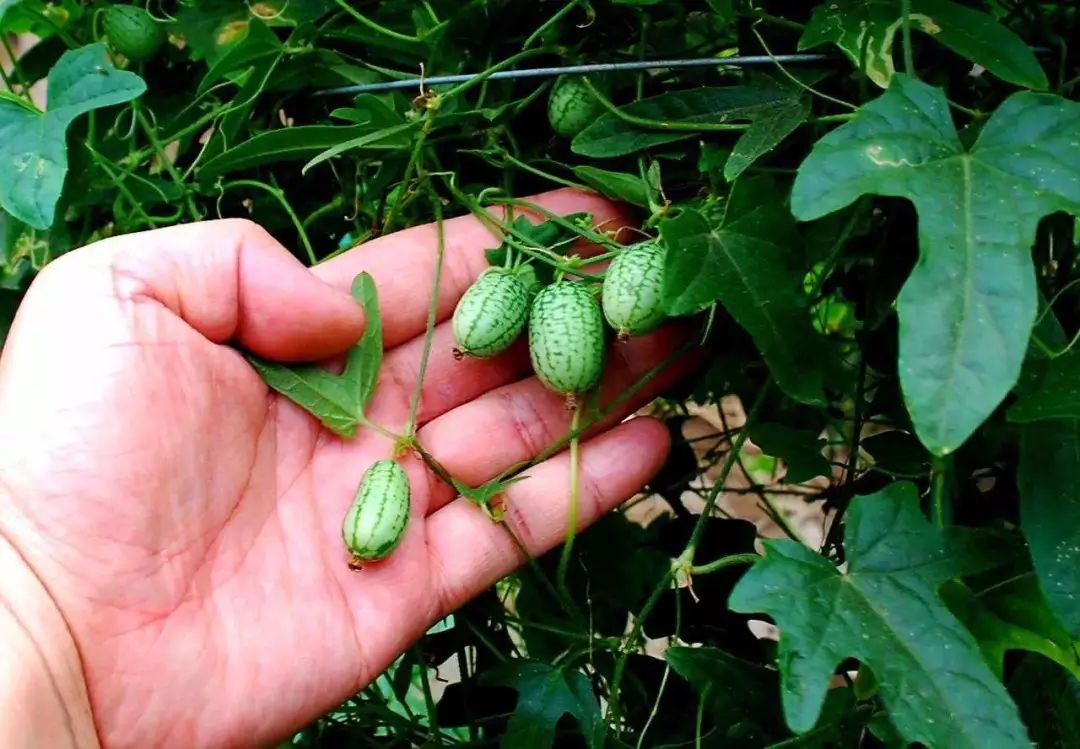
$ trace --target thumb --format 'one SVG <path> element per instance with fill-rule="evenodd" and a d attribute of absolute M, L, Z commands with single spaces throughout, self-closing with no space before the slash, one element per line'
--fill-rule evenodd
<path fill-rule="evenodd" d="M 62 274 L 61 265 L 84 268 L 72 275 L 76 283 L 90 281 L 94 275 L 108 280 L 111 294 L 123 302 L 150 302 L 162 305 L 204 337 L 216 343 L 235 341 L 256 355 L 283 361 L 312 361 L 336 355 L 355 343 L 364 330 L 363 309 L 347 294 L 321 281 L 257 224 L 245 220 L 227 219 L 188 224 L 114 237 L 77 250 L 48 266 L 43 273 Z M 106 274 L 85 273 L 86 263 Z"/>

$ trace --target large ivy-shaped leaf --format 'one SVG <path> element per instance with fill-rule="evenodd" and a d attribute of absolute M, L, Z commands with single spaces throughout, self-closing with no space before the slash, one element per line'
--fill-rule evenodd
<path fill-rule="evenodd" d="M 564 714 L 576 717 L 585 736 L 590 736 L 598 729 L 600 716 L 599 706 L 588 678 L 578 670 L 560 668 L 536 661 L 515 660 L 506 663 L 484 674 L 482 681 L 487 684 L 502 684 L 514 688 L 518 693 L 517 705 L 499 745 L 507 749 L 550 749 L 554 742 L 556 726 Z"/>
<path fill-rule="evenodd" d="M 761 178 L 737 182 L 719 219 L 715 220 L 703 211 L 685 208 L 677 217 L 660 222 L 660 234 L 667 248 L 663 298 L 670 315 L 690 314 L 719 301 L 753 338 L 781 387 L 792 397 L 808 403 L 822 402 L 821 370 L 816 366 L 824 339 L 813 331 L 807 300 L 801 288 L 804 271 L 800 266 L 799 238 L 778 193 L 770 181 Z"/>
<path fill-rule="evenodd" d="M 906 739 L 949 749 L 1012 749 L 1029 744 L 1013 703 L 984 660 L 977 642 L 939 599 L 937 589 L 949 579 L 984 562 L 958 541 L 964 537 L 932 528 L 920 513 L 917 493 L 913 484 L 894 484 L 880 492 L 854 500 L 848 512 L 844 534 L 848 566 L 842 572 L 833 563 L 797 542 L 786 540 L 765 541 L 766 556 L 746 573 L 729 598 L 735 611 L 769 613 L 780 627 L 779 658 L 785 719 L 795 731 L 808 731 L 817 721 L 833 671 L 846 657 L 855 657 L 872 669 L 893 723 Z"/>
<path fill-rule="evenodd" d="M 952 123 L 943 91 L 898 73 L 886 94 L 862 107 L 854 120 L 824 136 L 801 166 L 793 189 L 792 209 L 798 219 L 809 220 L 834 212 L 867 193 L 908 198 L 919 212 L 920 260 L 899 295 L 901 385 L 919 438 L 933 451 L 943 455 L 959 447 L 998 405 L 1017 380 L 1034 319 L 1036 304 L 1035 276 L 1030 251 L 1039 219 L 1054 211 L 1080 212 L 1080 105 L 1054 96 L 1022 92 L 1009 97 L 987 122 L 973 147 L 965 149 Z"/>
<path fill-rule="evenodd" d="M 96 109 L 129 101 L 144 93 L 146 86 L 142 79 L 134 73 L 118 70 L 107 60 L 104 45 L 93 44 L 63 54 L 49 73 L 47 84 L 47 111 L 41 112 L 31 105 L 12 96 L 0 97 L 0 205 L 15 217 L 35 228 L 46 229 L 51 225 L 68 169 L 68 159 L 65 137 L 67 128 L 76 117 Z"/>
<path fill-rule="evenodd" d="M 978 64 L 1005 81 L 1030 88 L 1045 89 L 1048 84 L 1045 74 L 1029 46 L 1022 39 L 988 15 L 947 0 L 911 0 L 910 28 L 926 33 L 961 56 Z M 799 49 L 804 50 L 828 43 L 836 45 L 857 65 L 863 64 L 867 76 L 879 86 L 887 87 L 895 73 L 893 49 L 896 36 L 902 25 L 902 6 L 900 0 L 831 0 L 816 8 L 800 39 Z"/>

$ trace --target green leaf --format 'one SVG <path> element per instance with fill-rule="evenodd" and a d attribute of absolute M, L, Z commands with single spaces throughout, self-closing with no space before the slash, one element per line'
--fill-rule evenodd
<path fill-rule="evenodd" d="M 667 250 L 664 284 L 664 301 L 671 315 L 693 314 L 719 300 L 738 323 L 750 333 L 781 387 L 792 397 L 808 403 L 823 402 L 820 370 L 813 364 L 818 361 L 823 338 L 814 332 L 805 295 L 801 291 L 804 272 L 799 266 L 799 241 L 788 213 L 770 181 L 760 178 L 735 184 L 719 224 L 715 224 L 701 211 L 686 208 L 675 218 L 662 220 L 659 229 Z"/>
<path fill-rule="evenodd" d="M 611 171 L 585 165 L 572 167 L 574 174 L 583 182 L 609 198 L 644 207 L 648 207 L 650 202 L 650 192 L 640 177 L 631 174 Z"/>
<path fill-rule="evenodd" d="M 811 110 L 809 97 L 795 96 L 763 110 L 753 119 L 749 129 L 743 133 L 736 142 L 724 168 L 724 177 L 729 181 L 733 181 L 758 159 L 776 147 L 800 125 L 806 121 Z"/>
<path fill-rule="evenodd" d="M 590 736 L 597 728 L 600 717 L 599 707 L 588 678 L 578 670 L 557 668 L 542 662 L 513 659 L 484 674 L 481 681 L 487 684 L 501 684 L 514 688 L 518 693 L 517 704 L 499 744 L 506 749 L 548 749 L 553 745 L 556 726 L 564 714 L 576 717 L 585 736 Z"/>
<path fill-rule="evenodd" d="M 1068 634 L 1050 611 L 1031 574 L 1005 582 L 978 595 L 959 582 L 950 582 L 941 588 L 941 596 L 950 609 L 976 637 L 987 661 L 999 679 L 1003 678 L 1005 653 L 1020 650 L 1038 653 L 1055 661 L 1080 679 L 1080 664 Z"/>
<path fill-rule="evenodd" d="M 366 409 L 375 391 L 384 351 L 383 345 L 381 315 L 377 290 L 372 277 L 364 271 L 355 278 L 351 287 L 351 295 L 364 309 L 366 314 L 364 334 L 348 354 L 343 375 L 345 379 L 356 383 L 355 397 L 362 414 Z"/>
<path fill-rule="evenodd" d="M 1054 96 L 1022 92 L 1009 97 L 988 121 L 971 150 L 964 148 L 951 120 L 944 92 L 899 73 L 886 93 L 863 107 L 854 120 L 823 137 L 800 167 L 792 195 L 792 210 L 799 220 L 812 220 L 842 208 L 867 193 L 908 198 L 919 212 L 920 260 L 899 294 L 899 371 L 905 399 L 919 438 L 936 454 L 947 454 L 963 443 L 997 406 L 1018 379 L 1036 310 L 1035 275 L 1030 251 L 1039 219 L 1054 211 L 1080 212 L 1080 142 L 1073 135 L 1080 127 L 1080 105 Z"/>
<path fill-rule="evenodd" d="M 1028 424 L 1021 427 L 1019 464 L 1017 477 L 1020 496 L 1021 528 L 1028 542 L 1033 564 L 1042 590 L 1050 607 L 1070 634 L 1080 636 L 1080 545 L 1080 420 L 1054 420 Z"/>
<path fill-rule="evenodd" d="M 44 113 L 6 96 L 0 100 L 0 205 L 12 215 L 34 228 L 45 229 L 51 226 L 68 169 L 68 158 L 65 136 L 68 126 L 79 116 L 95 109 L 131 101 L 143 93 L 147 87 L 138 75 L 117 69 L 108 61 L 103 44 L 93 44 L 63 54 L 49 73 L 47 85 L 48 109 Z"/>
<path fill-rule="evenodd" d="M 953 749 L 1011 749 L 1029 744 L 1008 694 L 984 661 L 976 641 L 938 598 L 937 589 L 947 580 L 971 569 L 978 560 L 956 543 L 955 534 L 932 528 L 919 512 L 918 495 L 913 484 L 893 484 L 879 493 L 854 499 L 847 513 L 844 535 L 847 562 L 844 571 L 801 544 L 788 540 L 765 541 L 766 556 L 746 573 L 732 593 L 728 605 L 737 612 L 770 614 L 780 629 L 779 653 L 784 711 L 788 724 L 799 733 L 810 729 L 818 717 L 833 670 L 847 657 L 855 657 L 872 669 L 879 682 L 881 696 L 896 727 L 907 740 Z"/>
<path fill-rule="evenodd" d="M 286 128 L 260 133 L 204 163 L 198 171 L 200 179 L 213 179 L 228 173 L 282 161 L 308 158 L 347 141 L 351 141 L 371 133 L 370 125 L 354 126 L 309 125 Z M 365 146 L 370 149 L 389 150 L 403 150 L 407 145 L 396 141 L 372 141 Z"/>
<path fill-rule="evenodd" d="M 376 386 L 383 353 L 381 317 L 376 289 L 370 275 L 365 272 L 355 277 L 351 290 L 352 296 L 364 307 L 366 314 L 365 332 L 348 353 L 344 370 L 339 376 L 319 367 L 308 365 L 301 366 L 278 364 L 247 353 L 246 358 L 268 386 L 291 400 L 317 418 L 325 426 L 340 437 L 348 439 L 355 436 L 359 422 Z"/>
<path fill-rule="evenodd" d="M 268 361 L 252 355 L 247 355 L 248 361 L 268 386 L 291 400 L 319 419 L 322 424 L 336 434 L 344 438 L 351 438 L 356 435 L 359 415 L 358 404 L 355 399 L 354 390 L 338 376 L 316 366 L 289 366 Z"/>
<path fill-rule="evenodd" d="M 197 98 L 204 95 L 213 85 L 235 71 L 247 68 L 261 59 L 279 54 L 281 50 L 281 44 L 277 37 L 259 19 L 253 18 L 248 25 L 248 31 L 242 40 L 232 46 L 219 58 L 213 63 L 200 83 L 196 93 Z"/>
<path fill-rule="evenodd" d="M 1005 81 L 1029 88 L 1044 89 L 1048 86 L 1047 78 L 1030 47 L 1019 37 L 990 16 L 947 0 L 911 0 L 911 28 L 926 33 L 945 46 Z M 883 88 L 888 87 L 896 71 L 893 56 L 894 41 L 902 25 L 902 6 L 900 0 L 830 0 L 816 8 L 799 41 L 799 49 L 803 50 L 829 43 L 836 45 L 858 66 L 865 56 L 864 70 L 872 81 Z"/>
<path fill-rule="evenodd" d="M 720 124 L 750 120 L 780 103 L 790 100 L 791 93 L 778 88 L 747 86 L 730 86 L 673 91 L 631 103 L 620 109 L 627 115 L 651 121 L 648 126 L 633 124 L 608 111 L 574 137 L 570 148 L 577 154 L 597 158 L 607 158 L 630 154 L 652 146 L 664 144 L 693 137 L 693 132 L 664 130 L 666 122 L 713 124 Z"/>
<path fill-rule="evenodd" d="M 16 7 L 22 0 L 0 0 L 0 29 L 1 29 L 8 11 L 9 11 Z"/>
<path fill-rule="evenodd" d="M 801 483 L 818 476 L 831 476 L 831 466 L 822 454 L 823 440 L 818 433 L 808 429 L 801 429 L 777 423 L 760 422 L 752 424 L 748 438 L 767 455 L 782 459 L 788 468 L 784 479 L 789 483 Z"/>
<path fill-rule="evenodd" d="M 401 137 L 410 131 L 419 128 L 420 120 L 414 120 L 375 130 L 368 128 L 366 133 L 339 143 L 321 152 L 305 164 L 301 171 L 305 173 L 315 166 L 348 151 L 368 147 L 380 145 L 390 145 L 394 147 L 405 148 L 408 144 L 408 139 Z"/>

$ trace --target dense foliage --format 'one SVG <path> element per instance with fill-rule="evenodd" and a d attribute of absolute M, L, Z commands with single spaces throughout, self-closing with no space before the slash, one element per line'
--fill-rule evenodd
<path fill-rule="evenodd" d="M 817 5 L 765 0 L 386 0 L 162 1 L 116 10 L 107 2 L 0 0 L 0 24 L 10 58 L 0 96 L 0 297 L 6 323 L 35 272 L 68 250 L 111 235 L 218 216 L 251 216 L 311 264 L 377 235 L 568 184 L 597 191 L 637 207 L 640 233 L 664 247 L 662 298 L 667 316 L 687 318 L 704 361 L 696 376 L 654 406 L 669 422 L 676 445 L 648 500 L 664 512 L 614 514 L 576 539 L 570 556 L 543 558 L 437 626 L 379 681 L 293 739 L 296 746 L 897 747 L 914 742 L 933 747 L 1080 747 L 1080 573 L 1080 353 L 1072 348 L 1080 323 L 1075 217 L 1080 205 L 1080 61 L 1071 47 L 1080 32 L 1080 10 L 1073 3 L 1008 0 L 827 0 Z M 584 217 L 551 217 L 547 224 L 491 221 L 493 264 L 515 251 L 535 259 L 537 285 L 582 266 L 565 252 L 574 233 L 608 242 Z M 608 71 L 583 78 L 488 79 L 378 92 L 320 94 L 320 90 L 417 76 L 691 57 L 717 59 L 713 66 Z M 760 541 L 755 524 L 714 511 L 732 492 L 747 495 L 787 538 Z M 745 411 L 719 430 L 690 437 L 686 422 L 734 395 Z M 354 434 L 357 403 L 309 405 L 332 430 Z M 793 505 L 810 506 L 827 525 L 819 545 L 786 517 Z M 724 56 L 804 53 L 822 57 L 745 66 L 722 64 Z M 369 395 L 379 354 L 361 341 L 355 370 Z M 458 488 L 491 510 L 499 485 Z M 297 373 L 255 361 L 269 382 Z M 22 52 L 11 48 L 15 34 L 36 39 Z"/>

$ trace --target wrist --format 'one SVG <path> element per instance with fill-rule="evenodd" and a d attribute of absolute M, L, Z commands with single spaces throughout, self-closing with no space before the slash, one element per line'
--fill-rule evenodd
<path fill-rule="evenodd" d="M 78 650 L 63 617 L 45 587 L 24 561 L 14 546 L 0 533 L 0 714 L 10 717 L 0 722 L 0 747 L 76 747 L 80 749 L 96 749 L 100 746 L 95 729 Z"/>

